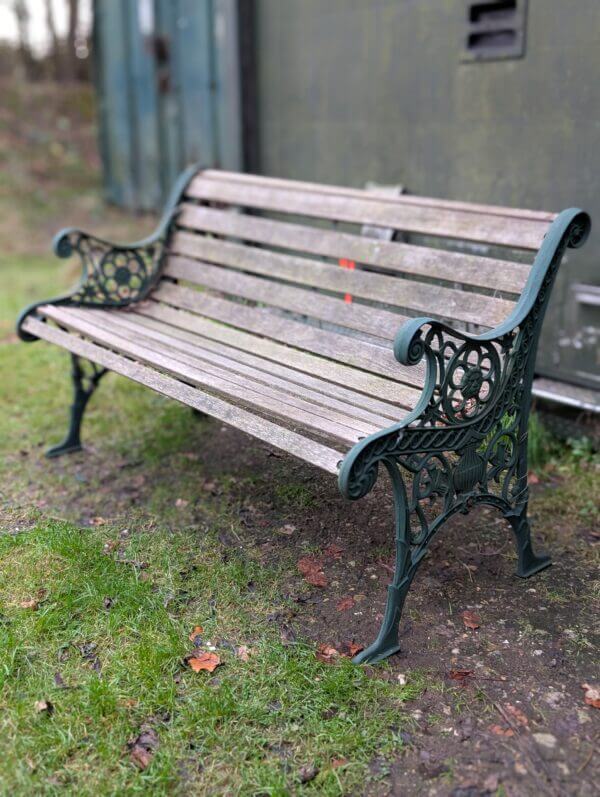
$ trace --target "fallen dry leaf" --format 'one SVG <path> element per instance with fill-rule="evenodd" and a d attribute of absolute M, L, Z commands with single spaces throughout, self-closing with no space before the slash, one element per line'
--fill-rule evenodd
<path fill-rule="evenodd" d="M 54 709 L 53 705 L 50 701 L 46 700 L 40 700 L 35 702 L 34 706 L 35 710 L 39 713 L 46 713 L 49 715 L 53 713 Z"/>
<path fill-rule="evenodd" d="M 189 640 L 194 643 L 195 643 L 196 638 L 203 633 L 203 628 L 200 626 L 195 626 L 193 630 L 189 636 Z"/>
<path fill-rule="evenodd" d="M 249 661 L 250 655 L 250 649 L 245 645 L 239 645 L 236 650 L 236 656 L 240 659 L 245 662 Z"/>
<path fill-rule="evenodd" d="M 338 650 L 324 643 L 323 643 L 318 646 L 316 653 L 316 658 L 320 661 L 327 663 L 331 663 L 340 655 Z"/>
<path fill-rule="evenodd" d="M 509 703 L 505 703 L 503 707 L 506 713 L 512 717 L 518 724 L 523 726 L 528 727 L 529 722 L 527 716 L 517 707 Z"/>
<path fill-rule="evenodd" d="M 346 758 L 341 757 L 339 758 L 335 758 L 331 760 L 331 767 L 332 769 L 336 769 L 343 766 L 349 762 Z"/>
<path fill-rule="evenodd" d="M 353 596 L 347 596 L 338 601 L 335 608 L 339 611 L 346 611 L 354 607 L 354 600 Z"/>
<path fill-rule="evenodd" d="M 350 642 L 347 646 L 348 652 L 349 657 L 353 657 L 364 649 L 364 646 L 354 642 Z"/>
<path fill-rule="evenodd" d="M 323 588 L 328 585 L 327 579 L 322 569 L 320 560 L 313 556 L 306 556 L 298 560 L 297 565 L 299 570 L 304 577 L 305 581 L 310 584 L 317 587 Z"/>
<path fill-rule="evenodd" d="M 297 528 L 295 525 L 290 524 L 286 524 L 277 530 L 279 534 L 286 535 L 284 536 L 289 536 L 293 535 Z"/>
<path fill-rule="evenodd" d="M 449 672 L 449 677 L 453 680 L 464 682 L 469 676 L 473 675 L 474 671 L 466 669 L 451 669 Z"/>
<path fill-rule="evenodd" d="M 95 516 L 97 517 L 92 517 L 90 520 L 90 525 L 94 526 L 98 526 L 105 525 L 107 521 L 103 517 L 99 516 Z"/>
<path fill-rule="evenodd" d="M 36 610 L 39 606 L 39 601 L 33 598 L 26 600 L 20 602 L 19 607 L 25 609 L 29 609 Z"/>
<path fill-rule="evenodd" d="M 600 708 L 600 686 L 592 685 L 585 683 L 581 684 L 581 688 L 585 690 L 584 702 L 594 708 Z"/>
<path fill-rule="evenodd" d="M 540 480 L 536 473 L 532 471 L 528 471 L 528 483 L 531 484 L 536 485 L 534 484 L 539 484 Z"/>
<path fill-rule="evenodd" d="M 189 501 L 185 499 L 179 498 L 175 500 L 175 506 L 178 508 L 182 508 L 186 507 L 189 503 Z"/>
<path fill-rule="evenodd" d="M 481 624 L 481 620 L 479 616 L 474 612 L 466 610 L 462 612 L 462 617 L 465 627 L 475 630 L 479 628 Z"/>
<path fill-rule="evenodd" d="M 130 757 L 133 762 L 139 769 L 144 770 L 148 767 L 159 745 L 159 738 L 157 733 L 153 727 L 148 724 L 144 724 L 141 729 L 138 737 L 128 743 L 128 747 L 130 751 Z"/>
<path fill-rule="evenodd" d="M 490 732 L 496 735 L 506 737 L 511 737 L 514 735 L 514 731 L 510 728 L 506 728 L 500 725 L 494 724 L 489 727 Z"/>
<path fill-rule="evenodd" d="M 317 767 L 313 765 L 305 765 L 300 768 L 298 773 L 301 783 L 306 783 L 312 781 L 317 775 L 319 771 Z"/>
<path fill-rule="evenodd" d="M 206 671 L 212 673 L 221 663 L 220 657 L 216 654 L 211 652 L 199 652 L 187 658 L 187 663 L 194 672 Z"/>
<path fill-rule="evenodd" d="M 340 546 L 334 543 L 328 545 L 324 550 L 324 554 L 327 556 L 337 560 L 341 559 L 344 549 Z"/>

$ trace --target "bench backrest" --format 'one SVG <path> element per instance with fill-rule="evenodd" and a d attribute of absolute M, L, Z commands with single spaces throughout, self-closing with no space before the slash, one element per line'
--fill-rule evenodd
<path fill-rule="evenodd" d="M 176 217 L 159 295 L 177 304 L 177 297 L 169 280 L 190 282 L 232 297 L 239 297 L 351 330 L 390 340 L 406 317 L 425 315 L 477 328 L 491 328 L 507 318 L 526 283 L 532 259 L 556 214 L 409 196 L 384 197 L 360 190 L 205 169 L 190 182 Z M 359 235 L 362 224 L 394 228 L 410 234 L 411 243 L 375 240 Z"/>

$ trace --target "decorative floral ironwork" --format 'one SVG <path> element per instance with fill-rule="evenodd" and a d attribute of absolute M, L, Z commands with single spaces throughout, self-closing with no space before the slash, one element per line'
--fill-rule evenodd
<path fill-rule="evenodd" d="M 353 500 L 368 494 L 376 482 L 381 462 L 391 476 L 395 505 L 396 547 L 396 567 L 394 579 L 388 590 L 388 604 L 378 639 L 354 660 L 375 662 L 398 650 L 397 625 L 409 586 L 434 534 L 447 519 L 457 512 L 466 512 L 481 502 L 499 508 L 513 527 L 518 555 L 517 574 L 526 578 L 551 563 L 548 557 L 533 554 L 527 517 L 527 430 L 535 356 L 540 330 L 554 279 L 566 248 L 582 246 L 590 229 L 589 216 L 573 209 L 560 214 L 548 232 L 532 268 L 527 285 L 512 315 L 495 330 L 477 336 L 462 332 L 430 318 L 411 319 L 400 331 L 395 342 L 395 355 L 402 364 L 413 365 L 425 358 L 428 370 L 422 398 L 413 412 L 403 421 L 358 443 L 341 463 L 339 482 L 342 493 Z"/>

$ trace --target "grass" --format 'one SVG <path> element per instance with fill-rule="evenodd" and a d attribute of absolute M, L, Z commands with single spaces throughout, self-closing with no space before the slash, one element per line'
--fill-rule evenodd
<path fill-rule="evenodd" d="M 299 786 L 298 773 L 303 764 L 315 765 L 320 772 L 308 789 L 324 794 L 341 794 L 362 782 L 369 758 L 398 750 L 403 701 L 421 691 L 419 680 L 404 687 L 373 677 L 345 660 L 334 666 L 315 662 L 314 652 L 302 645 L 284 646 L 267 619 L 277 591 L 275 575 L 240 557 L 224 563 L 210 533 L 199 546 L 196 534 L 185 531 L 169 535 L 144 534 L 133 537 L 124 550 L 125 558 L 147 562 L 143 570 L 124 563 L 102 547 L 113 531 L 82 530 L 62 521 L 41 521 L 29 530 L 0 537 L 0 601 L 2 608 L 0 631 L 0 779 L 7 794 L 54 794 L 66 787 L 81 794 L 171 793 L 174 788 L 193 789 L 198 793 L 285 794 L 292 785 Z M 206 639 L 215 640 L 224 663 L 213 676 L 194 673 L 181 662 L 192 646 L 187 636 L 196 624 L 203 625 Z M 150 768 L 139 773 L 124 753 L 127 741 L 135 736 L 144 722 L 154 724 L 161 742 Z M 230 648 L 245 642 L 251 649 L 249 661 L 241 661 Z M 51 716 L 34 708 L 37 700 L 50 701 L 54 708 Z M 42 596 L 37 612 L 21 605 L 35 595 Z M 56 687 L 57 671 L 68 688 Z M 246 586 L 251 580 L 256 587 L 251 593 Z M 334 768 L 345 757 L 349 763 Z"/>

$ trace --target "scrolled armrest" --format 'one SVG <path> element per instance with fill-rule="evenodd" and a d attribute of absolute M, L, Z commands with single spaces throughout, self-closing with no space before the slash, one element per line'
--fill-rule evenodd
<path fill-rule="evenodd" d="M 143 300 L 151 291 L 160 277 L 166 238 L 171 224 L 177 213 L 177 205 L 186 186 L 199 169 L 199 165 L 193 165 L 184 171 L 175 183 L 160 220 L 152 234 L 140 240 L 126 243 L 116 243 L 75 228 L 65 228 L 56 234 L 52 243 L 53 252 L 60 258 L 69 258 L 76 253 L 81 259 L 81 277 L 77 286 L 70 292 L 52 299 L 33 303 L 23 310 L 17 319 L 17 333 L 22 340 L 31 341 L 36 339 L 22 328 L 24 320 L 43 304 L 107 307 L 123 307 Z"/>

